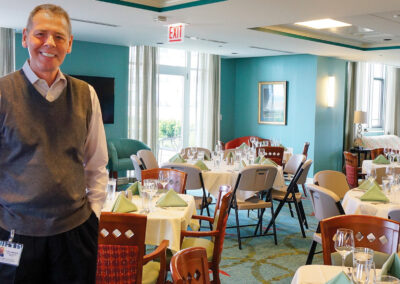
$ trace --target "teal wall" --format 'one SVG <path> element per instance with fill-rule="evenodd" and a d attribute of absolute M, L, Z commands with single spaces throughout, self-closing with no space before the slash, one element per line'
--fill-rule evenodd
<path fill-rule="evenodd" d="M 61 68 L 62 71 L 68 74 L 96 76 L 113 77 L 115 78 L 114 124 L 105 124 L 105 129 L 107 138 L 127 137 L 127 130 L 128 112 L 127 108 L 128 102 L 128 87 L 129 55 L 129 47 L 125 46 L 110 45 L 80 41 L 73 41 L 72 53 L 67 55 Z M 20 69 L 28 57 L 27 49 L 23 48 L 21 44 L 22 36 L 19 32 L 16 35 L 16 68 Z"/>
<path fill-rule="evenodd" d="M 278 139 L 281 143 L 288 147 L 293 147 L 295 153 L 301 153 L 305 142 L 310 141 L 309 158 L 315 160 L 311 172 L 316 172 L 323 169 L 341 170 L 338 162 L 341 157 L 343 133 L 344 91 L 345 61 L 331 58 L 326 58 L 310 55 L 292 55 L 290 56 L 282 56 L 236 59 L 222 59 L 221 66 L 221 140 L 226 142 L 236 137 L 254 135 L 266 138 Z M 272 125 L 258 124 L 258 84 L 262 81 L 287 81 L 287 125 Z M 338 87 L 337 92 L 338 102 L 334 111 L 326 109 L 324 105 L 317 103 L 322 95 L 320 82 L 328 73 L 338 77 L 337 83 Z M 330 136 L 321 137 L 320 135 L 330 131 L 332 132 Z M 317 144 L 324 143 L 323 147 L 314 148 Z M 328 158 L 333 160 L 328 162 L 323 161 Z M 334 141 L 332 135 L 337 135 Z M 233 91 L 231 86 L 235 86 Z"/>

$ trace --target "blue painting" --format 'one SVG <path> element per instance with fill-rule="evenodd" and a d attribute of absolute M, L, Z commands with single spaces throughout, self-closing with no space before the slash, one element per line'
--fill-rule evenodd
<path fill-rule="evenodd" d="M 287 96 L 286 89 L 287 81 L 280 81 L 278 82 L 259 82 L 259 102 L 258 119 L 258 123 L 263 124 L 271 124 L 286 125 L 286 102 Z"/>

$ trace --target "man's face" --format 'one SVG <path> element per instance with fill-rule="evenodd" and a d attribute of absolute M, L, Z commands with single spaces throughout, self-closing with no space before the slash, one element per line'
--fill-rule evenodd
<path fill-rule="evenodd" d="M 67 53 L 71 52 L 73 38 L 69 31 L 67 22 L 64 17 L 52 14 L 45 11 L 40 11 L 33 17 L 31 26 L 23 30 L 23 36 L 22 43 L 23 47 L 28 48 L 30 59 L 29 63 L 31 68 L 39 78 L 45 79 L 50 84 L 53 82 L 57 74 L 59 67 L 62 63 Z"/>

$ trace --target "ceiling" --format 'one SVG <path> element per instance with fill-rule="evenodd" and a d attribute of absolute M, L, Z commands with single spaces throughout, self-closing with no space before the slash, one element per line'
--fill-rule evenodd
<path fill-rule="evenodd" d="M 333 1 L 319 0 L 234 0 L 219 1 L 206 0 L 192 2 L 207 2 L 211 4 L 193 6 L 179 9 L 151 10 L 93 0 L 51 0 L 47 2 L 60 5 L 67 10 L 73 20 L 72 27 L 75 40 L 79 40 L 121 45 L 148 45 L 187 49 L 216 54 L 226 57 L 251 57 L 294 54 L 313 54 L 323 56 L 331 56 L 348 60 L 379 62 L 400 67 L 400 0 L 337 0 Z M 377 34 L 375 41 L 392 38 L 391 49 L 361 50 L 338 45 L 255 30 L 255 28 L 290 24 L 322 18 L 331 18 L 349 23 L 359 27 L 371 29 Z M 24 27 L 30 10 L 44 1 L 34 0 L 0 0 L 0 26 L 14 28 L 19 32 Z M 167 43 L 167 24 L 186 22 L 185 33 L 186 37 L 183 43 Z M 137 0 L 142 3 L 162 3 L 162 0 Z M 155 21 L 159 15 L 167 18 L 164 22 Z M 163 0 L 166 2 L 191 2 L 182 0 Z M 117 0 L 107 0 L 113 2 L 122 2 Z M 350 37 L 360 36 L 354 33 Z"/>

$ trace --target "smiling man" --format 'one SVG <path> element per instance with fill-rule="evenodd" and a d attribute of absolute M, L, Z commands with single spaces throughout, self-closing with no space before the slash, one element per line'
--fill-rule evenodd
<path fill-rule="evenodd" d="M 21 69 L 0 79 L 0 245 L 6 255 L 10 242 L 20 249 L 15 252 L 15 256 L 20 256 L 20 261 L 10 264 L 10 260 L 0 257 L 0 283 L 95 283 L 96 268 L 98 219 L 105 197 L 105 188 L 108 177 L 105 167 L 108 160 L 104 128 L 98 98 L 93 88 L 84 82 L 63 74 L 59 68 L 67 54 L 71 52 L 73 39 L 69 16 L 61 7 L 49 4 L 37 6 L 30 14 L 27 25 L 23 32 L 22 45 L 29 50 L 29 58 Z"/>

